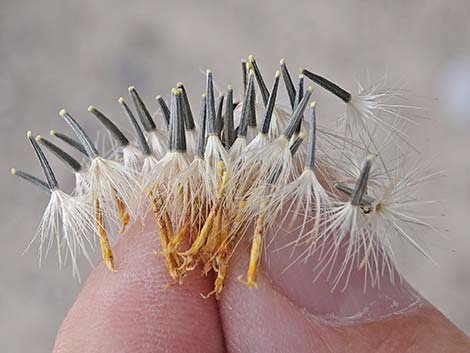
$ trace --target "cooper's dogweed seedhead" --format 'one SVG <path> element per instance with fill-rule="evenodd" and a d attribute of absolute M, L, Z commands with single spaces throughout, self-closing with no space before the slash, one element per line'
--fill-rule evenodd
<path fill-rule="evenodd" d="M 271 84 L 263 75 L 255 58 L 251 54 L 247 60 L 242 60 L 242 87 L 238 91 L 228 84 L 226 92 L 214 92 L 213 73 L 208 69 L 198 118 L 194 115 L 186 86 L 179 82 L 172 90 L 169 106 L 161 96 L 155 97 L 159 113 L 153 116 L 134 86 L 127 88 L 135 106 L 129 107 L 122 97 L 118 99 L 135 134 L 127 137 L 113 120 L 94 107 L 88 108 L 107 131 L 113 143 L 112 151 L 100 151 L 73 117 L 63 109 L 60 114 L 76 135 L 77 140 L 65 134 L 51 131 L 51 135 L 61 140 L 86 157 L 82 162 L 47 139 L 37 135 L 37 141 L 58 157 L 76 175 L 76 187 L 73 196 L 60 190 L 54 175 L 36 140 L 29 138 L 45 172 L 46 182 L 16 169 L 12 173 L 51 193 L 51 197 L 36 237 L 40 244 L 40 258 L 56 239 L 60 264 L 67 257 L 71 257 L 74 274 L 78 275 L 77 258 L 81 252 L 87 257 L 96 233 L 100 241 L 102 256 L 109 269 L 114 270 L 114 260 L 109 239 L 120 224 L 122 232 L 130 221 L 142 222 L 151 210 L 162 247 L 156 254 L 164 260 L 173 282 L 181 283 L 188 272 L 199 267 L 204 275 L 215 271 L 214 294 L 219 299 L 234 251 L 250 248 L 250 260 L 246 276 L 239 279 L 248 286 L 255 286 L 261 258 L 282 237 L 284 246 L 275 251 L 290 250 L 293 264 L 315 258 L 312 280 L 325 273 L 333 288 L 345 289 L 353 271 L 364 272 L 366 286 L 378 286 L 385 275 L 393 281 L 398 267 L 396 241 L 403 240 L 425 256 L 429 256 L 415 237 L 415 227 L 430 227 L 417 212 L 421 202 L 414 195 L 418 188 L 432 177 L 422 177 L 418 168 L 406 172 L 382 153 L 394 136 L 400 137 L 395 144 L 405 139 L 399 128 L 410 122 L 400 111 L 408 107 L 393 102 L 399 91 L 385 86 L 385 81 L 361 88 L 355 96 L 321 76 L 303 69 L 295 82 L 283 58 Z M 317 123 L 316 102 L 310 102 L 314 93 L 312 87 L 304 89 L 305 79 L 309 79 L 339 97 L 347 105 L 338 130 L 324 129 Z M 287 94 L 287 107 L 279 103 L 278 94 L 282 81 Z M 408 146 L 405 142 L 397 151 L 402 152 Z M 378 157 L 382 163 L 372 163 Z"/>

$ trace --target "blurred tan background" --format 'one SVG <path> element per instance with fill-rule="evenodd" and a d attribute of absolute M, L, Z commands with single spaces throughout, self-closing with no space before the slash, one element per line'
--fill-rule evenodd
<path fill-rule="evenodd" d="M 97 126 L 86 110 L 91 103 L 115 116 L 119 123 L 125 124 L 125 119 L 115 98 L 126 94 L 128 85 L 135 84 L 151 107 L 156 108 L 153 98 L 158 94 L 164 94 L 179 81 L 184 81 L 196 107 L 205 82 L 201 70 L 212 68 L 218 84 L 240 86 L 240 58 L 255 54 L 270 86 L 280 58 L 285 57 L 292 71 L 303 65 L 351 89 L 355 88 L 355 79 L 368 70 L 372 75 L 388 74 L 391 82 L 405 83 L 415 97 L 412 103 L 426 106 L 425 114 L 429 119 L 420 121 L 420 126 L 409 130 L 410 138 L 422 151 L 422 160 L 432 160 L 434 169 L 445 171 L 446 177 L 427 189 L 428 197 L 442 201 L 438 224 L 443 231 L 425 236 L 427 245 L 440 267 L 433 266 L 414 253 L 403 254 L 407 277 L 423 294 L 466 332 L 470 332 L 470 159 L 470 23 L 470 4 L 469 0 L 321 1 L 171 1 L 31 1 L 1 0 L 0 8 L 0 152 L 2 175 L 0 208 L 2 232 L 0 247 L 0 345 L 2 352 L 50 352 L 59 324 L 81 287 L 72 279 L 70 267 L 59 271 L 55 257 L 51 255 L 39 270 L 34 251 L 21 255 L 33 234 L 47 200 L 47 195 L 9 176 L 9 169 L 13 166 L 36 173 L 41 172 L 25 138 L 26 129 L 46 135 L 50 129 L 66 130 L 57 113 L 64 106 L 90 129 Z M 343 107 L 332 97 L 320 93 L 323 104 L 318 106 L 320 119 L 332 119 Z M 68 171 L 54 161 L 60 183 L 69 187 L 73 180 Z M 89 267 L 82 266 L 85 279 Z"/>

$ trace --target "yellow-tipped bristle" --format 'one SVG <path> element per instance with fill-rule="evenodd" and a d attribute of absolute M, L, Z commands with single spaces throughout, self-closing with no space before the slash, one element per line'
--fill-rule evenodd
<path fill-rule="evenodd" d="M 118 100 L 119 103 L 122 104 L 124 103 L 124 98 L 123 97 L 119 97 Z"/>
<path fill-rule="evenodd" d="M 64 117 L 66 114 L 67 113 L 65 109 L 61 109 L 59 112 L 59 116 L 62 117 Z"/>
<path fill-rule="evenodd" d="M 15 168 L 11 168 L 11 170 L 10 171 L 12 175 L 16 175 L 16 169 Z"/>

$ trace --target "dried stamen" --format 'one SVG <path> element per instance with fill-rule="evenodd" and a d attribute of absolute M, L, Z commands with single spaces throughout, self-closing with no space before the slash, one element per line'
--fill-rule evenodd
<path fill-rule="evenodd" d="M 105 223 L 104 214 L 100 206 L 99 199 L 95 199 L 95 222 L 97 230 L 99 237 L 101 250 L 102 254 L 102 258 L 105 264 L 109 270 L 113 272 L 115 271 L 114 266 L 114 259 L 112 251 L 110 245 L 107 232 L 105 227 Z"/>

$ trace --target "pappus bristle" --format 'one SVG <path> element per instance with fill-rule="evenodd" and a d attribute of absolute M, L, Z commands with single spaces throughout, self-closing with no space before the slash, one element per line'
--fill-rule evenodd
<path fill-rule="evenodd" d="M 400 139 L 406 138 L 406 134 L 402 130 L 396 127 L 404 123 L 409 123 L 416 124 L 413 120 L 405 116 L 403 110 L 417 109 L 396 101 L 401 99 L 400 90 L 386 88 L 386 77 L 375 83 L 371 83 L 365 88 L 358 82 L 358 94 L 353 94 L 345 90 L 334 83 L 323 77 L 313 73 L 306 69 L 302 69 L 302 73 L 311 80 L 340 98 L 346 105 L 345 111 L 339 118 L 340 125 L 346 136 L 351 136 L 360 140 L 363 144 L 367 146 L 371 145 L 376 148 L 377 154 L 382 152 L 375 147 L 376 142 L 385 137 L 394 136 Z"/>
<path fill-rule="evenodd" d="M 229 156 L 219 137 L 220 132 L 217 125 L 214 94 L 212 74 L 211 70 L 207 70 L 206 101 L 206 117 L 207 121 L 206 128 L 207 139 L 204 154 L 204 158 L 207 175 L 210 179 L 213 186 L 214 194 L 217 187 L 217 169 L 220 160 L 224 163 L 225 168 L 229 168 L 230 164 Z"/>
<path fill-rule="evenodd" d="M 307 148 L 303 169 L 303 171 L 298 178 L 288 184 L 279 193 L 274 195 L 273 205 L 283 205 L 282 211 L 285 215 L 276 222 L 281 223 L 286 230 L 295 229 L 296 237 L 291 244 L 292 252 L 299 243 L 308 247 L 315 246 L 318 237 L 328 219 L 329 214 L 329 210 L 333 202 L 334 198 L 328 189 L 329 185 L 323 185 L 320 181 L 321 178 L 324 184 L 328 176 L 321 173 L 321 163 L 318 159 L 317 150 L 316 108 L 316 104 L 314 101 L 310 106 L 309 132 Z M 300 223 L 300 226 L 296 227 L 293 226 Z"/>

